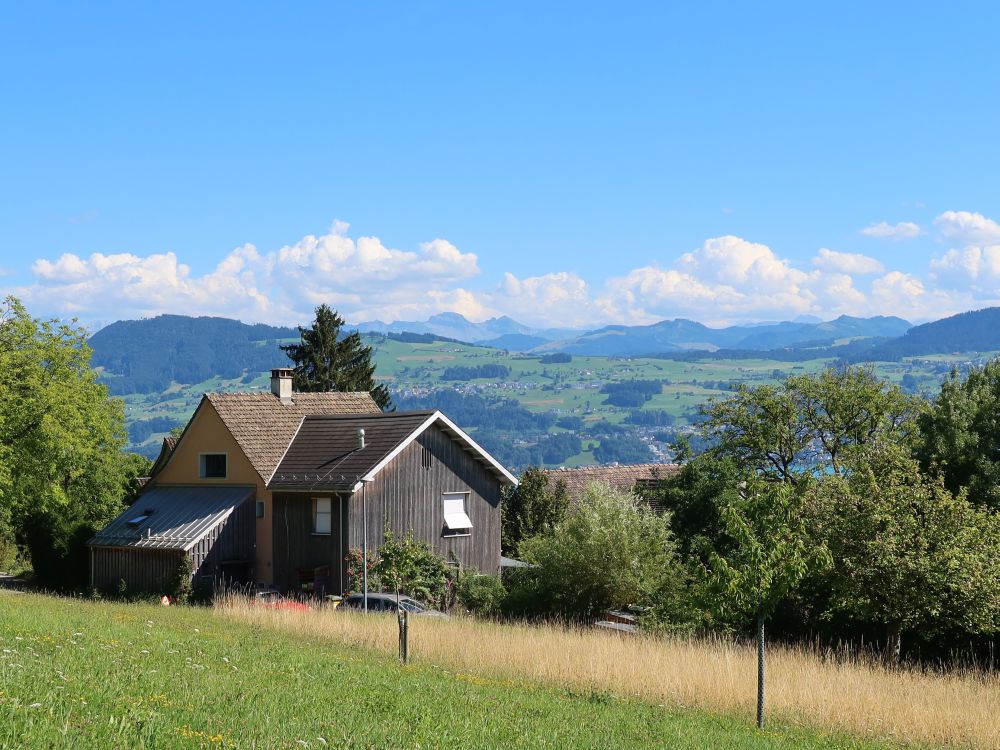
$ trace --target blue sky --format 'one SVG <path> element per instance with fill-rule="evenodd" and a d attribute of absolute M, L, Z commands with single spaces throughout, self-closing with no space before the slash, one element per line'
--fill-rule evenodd
<path fill-rule="evenodd" d="M 229 315 L 250 321 L 301 322 L 324 300 L 350 319 L 419 319 L 449 309 L 479 319 L 503 313 L 538 326 L 585 326 L 689 317 L 713 323 L 849 314 L 893 314 L 923 320 L 1000 301 L 1000 126 L 998 5 L 990 3 L 708 3 L 686 4 L 373 2 L 270 4 L 27 4 L 0 8 L 0 269 L 0 290 L 22 297 L 34 313 L 101 321 L 167 312 Z"/>

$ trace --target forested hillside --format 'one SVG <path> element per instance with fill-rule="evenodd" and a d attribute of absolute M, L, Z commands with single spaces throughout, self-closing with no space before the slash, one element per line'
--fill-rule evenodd
<path fill-rule="evenodd" d="M 813 343 L 767 351 L 677 351 L 644 358 L 573 355 L 563 352 L 522 354 L 440 338 L 431 333 L 363 334 L 374 350 L 377 377 L 389 387 L 398 408 L 441 408 L 511 469 L 533 464 L 561 465 L 668 460 L 667 446 L 679 432 L 690 434 L 702 403 L 731 396 L 740 384 L 776 383 L 788 375 L 815 372 L 856 358 L 864 362 L 875 359 L 870 352 L 888 341 L 848 337 L 837 345 Z M 130 445 L 146 456 L 156 456 L 163 435 L 189 418 L 204 391 L 267 390 L 269 369 L 289 363 L 278 342 L 297 339 L 297 331 L 216 318 L 163 317 L 117 323 L 91 337 L 95 363 L 115 394 L 125 396 Z M 875 363 L 877 372 L 913 393 L 933 396 L 953 365 L 963 369 L 1000 349 L 1000 340 L 992 347 L 959 354 L 924 355 Z M 912 353 L 940 346 L 936 339 L 916 334 L 953 321 L 914 328 Z M 993 310 L 958 319 L 965 325 L 985 324 Z M 859 319 L 838 319 L 839 332 L 849 334 Z M 946 338 L 948 353 L 964 340 L 958 333 Z M 805 324 L 813 336 L 829 324 Z M 756 327 L 754 335 L 765 335 L 769 327 Z"/>
<path fill-rule="evenodd" d="M 901 337 L 884 342 L 868 351 L 854 356 L 853 361 L 879 360 L 884 361 L 897 361 L 904 357 L 957 352 L 1000 350 L 1000 308 L 995 307 L 967 312 L 911 328 Z"/>
<path fill-rule="evenodd" d="M 101 329 L 88 340 L 93 352 L 93 362 L 114 395 L 163 391 L 173 383 L 193 384 L 217 377 L 234 380 L 249 372 L 251 378 L 286 361 L 286 357 L 278 348 L 279 341 L 298 338 L 297 329 L 260 324 L 250 325 L 224 318 L 163 315 L 151 319 L 120 321 Z"/>

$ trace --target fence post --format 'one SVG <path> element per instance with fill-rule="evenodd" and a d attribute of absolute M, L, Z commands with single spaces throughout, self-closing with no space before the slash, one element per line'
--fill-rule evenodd
<path fill-rule="evenodd" d="M 408 620 L 407 611 L 400 607 L 398 611 L 399 639 L 399 658 L 402 664 L 407 664 L 408 660 Z"/>
<path fill-rule="evenodd" d="M 758 677 L 757 706 L 757 726 L 760 730 L 764 728 L 765 690 L 765 642 L 764 619 L 763 615 L 758 615 L 757 628 Z"/>

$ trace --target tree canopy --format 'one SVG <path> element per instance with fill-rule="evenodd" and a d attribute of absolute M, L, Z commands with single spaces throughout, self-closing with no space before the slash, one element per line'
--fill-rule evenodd
<path fill-rule="evenodd" d="M 565 482 L 551 482 L 545 472 L 536 467 L 530 467 L 522 474 L 518 486 L 506 490 L 501 507 L 501 548 L 506 555 L 516 555 L 521 541 L 536 535 L 550 532 L 554 526 L 564 518 L 569 502 L 568 493 Z"/>
<path fill-rule="evenodd" d="M 0 533 L 30 551 L 36 573 L 46 573 L 49 559 L 68 552 L 71 538 L 79 552 L 79 537 L 106 522 L 122 509 L 125 497 L 134 489 L 135 474 L 149 469 L 147 461 L 122 453 L 126 440 L 123 402 L 108 397 L 106 388 L 98 382 L 91 366 L 85 331 L 73 325 L 33 318 L 16 298 L 7 297 L 0 308 Z"/>
<path fill-rule="evenodd" d="M 1000 511 L 1000 360 L 993 360 L 982 367 L 972 368 L 964 378 L 954 369 L 943 384 L 939 395 L 932 408 L 919 418 L 920 440 L 917 452 L 924 470 L 934 469 L 941 472 L 946 487 L 954 494 L 966 488 L 970 501 Z"/>
<path fill-rule="evenodd" d="M 869 368 L 826 369 L 817 375 L 801 375 L 788 378 L 779 384 L 753 387 L 741 385 L 734 397 L 709 404 L 704 410 L 703 436 L 713 447 L 710 452 L 736 460 L 768 479 L 791 481 L 803 470 L 841 472 L 843 452 L 851 446 L 906 439 L 914 430 L 914 421 L 922 406 L 919 400 L 902 392 L 898 387 L 878 378 Z"/>
<path fill-rule="evenodd" d="M 706 570 L 716 596 L 708 602 L 713 609 L 760 616 L 782 608 L 788 617 L 799 617 L 800 631 L 835 621 L 842 627 L 879 628 L 886 633 L 887 652 L 891 660 L 899 659 L 903 634 L 920 634 L 925 640 L 944 633 L 993 633 L 998 628 L 1000 563 L 1000 538 L 997 513 L 986 509 L 1000 460 L 991 447 L 1000 443 L 1000 431 L 991 432 L 1000 401 L 1000 366 L 992 365 L 962 381 L 953 375 L 933 410 L 862 367 L 787 378 L 782 384 L 742 387 L 732 398 L 706 406 L 701 436 L 710 446 L 661 487 L 649 491 L 672 513 L 674 532 L 689 564 Z M 977 504 L 968 500 L 979 491 Z"/>
<path fill-rule="evenodd" d="M 523 559 L 538 566 L 528 572 L 535 587 L 535 595 L 549 611 L 573 618 L 587 618 L 609 608 L 648 603 L 662 597 L 664 590 L 677 586 L 682 579 L 668 517 L 656 514 L 634 494 L 597 483 L 589 485 L 585 494 L 550 531 L 522 541 L 519 550 Z"/>
<path fill-rule="evenodd" d="M 323 303 L 315 309 L 315 320 L 309 328 L 299 327 L 300 343 L 283 345 L 282 349 L 294 364 L 293 384 L 296 390 L 305 392 L 348 391 L 368 391 L 381 409 L 389 410 L 393 404 L 386 384 L 376 384 L 374 377 L 375 365 L 372 360 L 372 348 L 365 345 L 357 331 L 342 337 L 342 328 L 345 322 L 338 313 Z"/>
<path fill-rule="evenodd" d="M 830 549 L 834 565 L 828 580 L 834 606 L 886 627 L 888 657 L 894 662 L 899 660 L 902 634 L 919 629 L 926 633 L 958 628 L 970 633 L 993 632 L 1000 624 L 1000 522 L 995 514 L 970 504 L 963 493 L 954 496 L 939 479 L 922 473 L 916 461 L 897 445 L 878 449 L 867 447 L 849 456 L 845 475 L 826 478 L 816 496 L 811 522 L 814 540 Z"/>

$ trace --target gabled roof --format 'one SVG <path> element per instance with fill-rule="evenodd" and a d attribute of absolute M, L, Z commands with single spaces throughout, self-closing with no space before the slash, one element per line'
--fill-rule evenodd
<path fill-rule="evenodd" d="M 382 413 L 368 392 L 348 392 L 294 393 L 290 402 L 284 403 L 270 392 L 247 392 L 243 393 L 206 393 L 203 399 L 210 402 L 253 467 L 265 482 L 269 480 L 295 434 L 304 417 L 314 415 L 334 415 L 368 413 Z"/>
<path fill-rule="evenodd" d="M 193 487 L 157 486 L 149 489 L 128 509 L 122 513 L 87 542 L 89 546 L 143 548 L 183 551 L 189 550 L 201 539 L 229 517 L 235 509 L 254 495 L 254 487 L 237 486 Z"/>
<path fill-rule="evenodd" d="M 604 483 L 618 489 L 631 490 L 637 485 L 654 485 L 678 472 L 681 467 L 675 464 L 643 464 L 546 470 L 545 473 L 551 483 L 561 481 L 565 483 L 571 500 L 582 498 L 588 485 L 593 482 Z"/>
<path fill-rule="evenodd" d="M 150 470 L 150 475 L 147 479 L 154 477 L 168 462 L 180 438 L 172 435 L 164 437 L 161 445 L 161 449 Z"/>
<path fill-rule="evenodd" d="M 458 427 L 439 411 L 413 411 L 381 414 L 362 414 L 346 416 L 306 416 L 268 484 L 268 488 L 274 490 L 323 490 L 339 492 L 354 492 L 359 482 L 369 481 L 431 425 L 437 425 L 454 439 L 474 458 L 482 463 L 505 484 L 517 484 L 516 478 Z M 365 430 L 365 448 L 357 449 L 358 429 Z"/>

